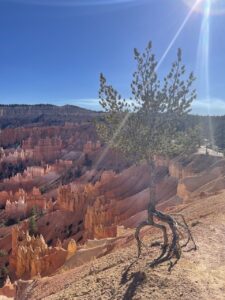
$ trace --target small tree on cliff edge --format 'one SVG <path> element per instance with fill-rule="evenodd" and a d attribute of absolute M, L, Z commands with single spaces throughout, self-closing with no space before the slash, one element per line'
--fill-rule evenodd
<path fill-rule="evenodd" d="M 34 206 L 31 211 L 31 215 L 29 221 L 29 234 L 33 236 L 33 235 L 36 236 L 38 232 L 38 230 L 36 220 L 36 210 Z"/>
<path fill-rule="evenodd" d="M 155 165 L 155 156 L 168 157 L 173 157 L 177 155 L 190 153 L 195 151 L 198 143 L 197 138 L 197 132 L 192 129 L 185 130 L 182 122 L 186 116 L 190 111 L 191 104 L 196 97 L 196 91 L 192 87 L 195 78 L 192 72 L 189 76 L 186 75 L 185 67 L 182 62 L 182 54 L 180 49 L 178 49 L 176 61 L 172 65 L 171 69 L 162 82 L 158 79 L 157 70 L 157 62 L 152 51 L 152 45 L 150 41 L 143 54 L 139 53 L 137 49 L 134 50 L 134 57 L 137 64 L 137 70 L 134 72 L 131 87 L 133 97 L 128 100 L 123 98 L 112 86 L 107 84 L 105 77 L 101 73 L 100 78 L 100 89 L 99 91 L 100 103 L 106 113 L 103 121 L 97 121 L 97 130 L 100 137 L 107 143 L 109 147 L 117 149 L 136 162 L 144 161 L 148 164 L 150 175 L 149 190 L 150 192 L 147 219 L 137 227 L 135 235 L 138 246 L 138 257 L 140 256 L 142 243 L 140 239 L 140 230 L 145 226 L 153 226 L 159 228 L 163 233 L 164 241 L 160 256 L 151 263 L 151 267 L 173 258 L 179 259 L 181 254 L 181 246 L 179 242 L 179 233 L 178 226 L 181 226 L 188 234 L 188 240 L 186 244 L 191 240 L 194 242 L 190 231 L 182 215 L 180 215 L 176 220 L 174 216 L 162 213 L 156 209 L 156 195 L 157 169 Z M 172 232 L 172 238 L 169 242 L 166 223 Z"/>

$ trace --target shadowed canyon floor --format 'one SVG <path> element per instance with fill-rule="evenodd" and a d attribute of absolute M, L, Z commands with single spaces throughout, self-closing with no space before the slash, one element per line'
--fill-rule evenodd
<path fill-rule="evenodd" d="M 159 249 L 148 246 L 147 249 L 143 248 L 143 253 L 140 259 L 136 262 L 136 247 L 134 239 L 123 248 L 118 248 L 115 252 L 80 267 L 65 271 L 62 271 L 54 276 L 33 280 L 18 298 L 25 300 L 32 299 L 39 300 L 44 299 L 48 300 L 71 299 L 125 299 L 187 299 L 185 300 L 194 299 L 216 299 L 220 300 L 224 299 L 225 289 L 225 191 L 217 195 L 202 199 L 196 199 L 183 207 L 177 208 L 177 211 L 181 211 L 187 218 L 193 232 L 198 247 L 198 251 L 183 252 L 182 257 L 172 271 L 168 273 L 168 262 L 152 270 L 148 265 L 151 260 L 157 256 Z M 161 240 L 157 232 L 146 228 L 144 236 L 144 244 L 149 245 L 156 240 Z"/>

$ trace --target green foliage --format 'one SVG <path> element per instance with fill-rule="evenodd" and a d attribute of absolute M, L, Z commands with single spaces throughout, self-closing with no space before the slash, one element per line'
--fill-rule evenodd
<path fill-rule="evenodd" d="M 195 152 L 197 147 L 200 147 L 202 140 L 200 135 L 200 131 L 199 127 L 194 127 L 196 128 L 189 128 L 184 132 L 178 132 L 177 135 L 176 140 L 174 140 L 172 144 L 168 150 L 167 156 L 170 157 L 179 156 L 177 155 L 188 156 Z"/>
<path fill-rule="evenodd" d="M 37 212 L 37 210 L 35 206 L 33 206 L 31 210 L 31 216 L 36 216 Z"/>
<path fill-rule="evenodd" d="M 215 144 L 219 147 L 218 148 L 224 151 L 225 151 L 225 120 L 223 123 L 222 121 L 222 117 L 220 123 L 219 121 L 214 131 Z"/>
<path fill-rule="evenodd" d="M 14 176 L 18 173 L 22 173 L 26 168 L 25 162 L 19 161 L 15 163 L 4 161 L 3 160 L 0 164 L 0 180 L 7 178 L 12 178 L 10 177 Z"/>
<path fill-rule="evenodd" d="M 188 115 L 186 120 L 186 124 L 188 127 L 188 124 L 192 124 L 192 126 L 196 126 L 197 125 L 199 127 L 200 135 L 201 136 L 203 141 L 202 144 L 205 144 L 207 139 L 207 143 L 210 148 L 218 147 L 220 152 L 221 152 L 221 150 L 225 149 L 225 116 L 206 116 L 192 115 Z"/>
<path fill-rule="evenodd" d="M 111 85 L 108 85 L 106 79 L 102 73 L 100 76 L 100 88 L 99 93 L 100 103 L 106 113 L 103 121 L 97 123 L 97 131 L 100 137 L 111 147 L 119 150 L 136 162 L 144 159 L 149 162 L 153 160 L 155 155 L 166 156 L 171 156 L 193 152 L 199 144 L 198 138 L 199 132 L 190 128 L 185 128 L 184 123 L 186 118 L 191 109 L 191 104 L 196 97 L 196 91 L 192 87 L 195 79 L 193 73 L 186 75 L 185 67 L 182 62 L 182 54 L 180 49 L 178 49 L 177 58 L 166 76 L 160 81 L 157 71 L 157 63 L 155 56 L 152 52 L 152 45 L 150 42 L 142 55 L 136 48 L 134 51 L 134 57 L 137 64 L 137 68 L 133 75 L 131 86 L 132 97 L 128 100 L 123 98 Z"/>
<path fill-rule="evenodd" d="M 39 189 L 41 194 L 43 195 L 46 191 L 46 190 L 45 186 L 41 186 Z"/>
<path fill-rule="evenodd" d="M 9 273 L 8 269 L 6 269 L 8 268 L 4 266 L 0 268 L 0 287 L 1 287 L 3 286 L 6 279 Z"/>
<path fill-rule="evenodd" d="M 9 272 L 7 268 L 8 267 L 2 266 L 4 267 L 0 268 L 0 277 L 6 277 L 7 276 Z"/>
<path fill-rule="evenodd" d="M 29 220 L 29 234 L 32 235 L 36 236 L 38 232 L 38 230 L 36 220 L 36 211 L 35 207 L 33 207 L 31 212 L 31 216 Z"/>
<path fill-rule="evenodd" d="M 29 220 L 29 234 L 32 235 L 36 235 L 38 231 L 37 228 L 37 226 L 36 221 L 34 216 L 32 216 Z"/>
<path fill-rule="evenodd" d="M 38 214 L 39 217 L 43 217 L 44 215 L 44 213 L 42 209 L 41 209 Z"/>
<path fill-rule="evenodd" d="M 3 249 L 1 249 L 0 252 L 0 257 L 8 256 L 7 255 L 7 251 Z"/>

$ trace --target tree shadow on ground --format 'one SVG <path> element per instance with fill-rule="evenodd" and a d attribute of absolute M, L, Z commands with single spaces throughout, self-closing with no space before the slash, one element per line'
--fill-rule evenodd
<path fill-rule="evenodd" d="M 133 299 L 133 298 L 138 287 L 143 283 L 146 278 L 146 276 L 145 272 L 138 271 L 136 272 L 130 272 L 132 268 L 138 261 L 138 259 L 135 259 L 124 271 L 121 277 L 120 285 L 124 285 L 130 281 L 129 285 L 128 286 L 122 299 L 124 300 L 128 300 Z"/>
<path fill-rule="evenodd" d="M 146 278 L 146 274 L 143 272 L 139 271 L 134 273 L 130 276 L 129 280 L 132 280 L 127 289 L 122 299 L 124 300 L 128 300 L 133 299 L 133 295 L 134 296 L 137 289 L 143 283 Z"/>
<path fill-rule="evenodd" d="M 121 278 L 120 284 L 123 285 L 127 283 L 131 278 L 130 276 L 128 279 L 128 274 L 132 267 L 133 265 L 134 267 L 135 263 L 139 260 L 137 259 L 131 263 L 125 270 L 122 275 Z"/>

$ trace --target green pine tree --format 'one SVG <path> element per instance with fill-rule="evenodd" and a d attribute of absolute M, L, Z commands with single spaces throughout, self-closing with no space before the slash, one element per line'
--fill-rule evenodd
<path fill-rule="evenodd" d="M 108 84 L 103 74 L 100 75 L 100 88 L 99 92 L 100 104 L 106 113 L 104 119 L 97 121 L 97 131 L 101 139 L 111 147 L 120 151 L 130 158 L 136 163 L 144 161 L 148 164 L 150 174 L 148 215 L 146 221 L 141 223 L 137 228 L 135 234 L 138 245 L 138 256 L 140 256 L 142 243 L 139 236 L 141 228 L 145 226 L 153 226 L 158 228 L 163 232 L 164 242 L 160 256 L 152 262 L 152 266 L 160 263 L 173 257 L 180 258 L 181 250 L 179 242 L 178 222 L 171 216 L 158 211 L 156 208 L 156 190 L 157 172 L 155 162 L 155 157 L 158 156 L 169 158 L 179 155 L 188 155 L 196 150 L 199 143 L 198 131 L 182 125 L 191 109 L 191 104 L 196 98 L 196 90 L 192 88 L 195 78 L 192 72 L 187 76 L 184 64 L 182 62 L 182 51 L 178 49 L 176 60 L 162 82 L 160 80 L 157 71 L 157 62 L 155 56 L 152 52 L 152 45 L 150 41 L 142 55 L 136 48 L 134 51 L 134 56 L 137 66 L 131 85 L 132 96 L 129 100 L 121 96 L 112 86 Z M 167 223 L 172 232 L 173 238 L 169 244 L 166 226 L 157 222 Z M 189 228 L 181 215 L 184 224 L 179 222 L 180 226 L 183 226 L 192 240 L 192 238 Z"/>
<path fill-rule="evenodd" d="M 36 220 L 36 211 L 35 207 L 33 207 L 31 212 L 31 216 L 29 220 L 29 234 L 32 235 L 36 236 L 38 232 L 38 230 Z"/>

